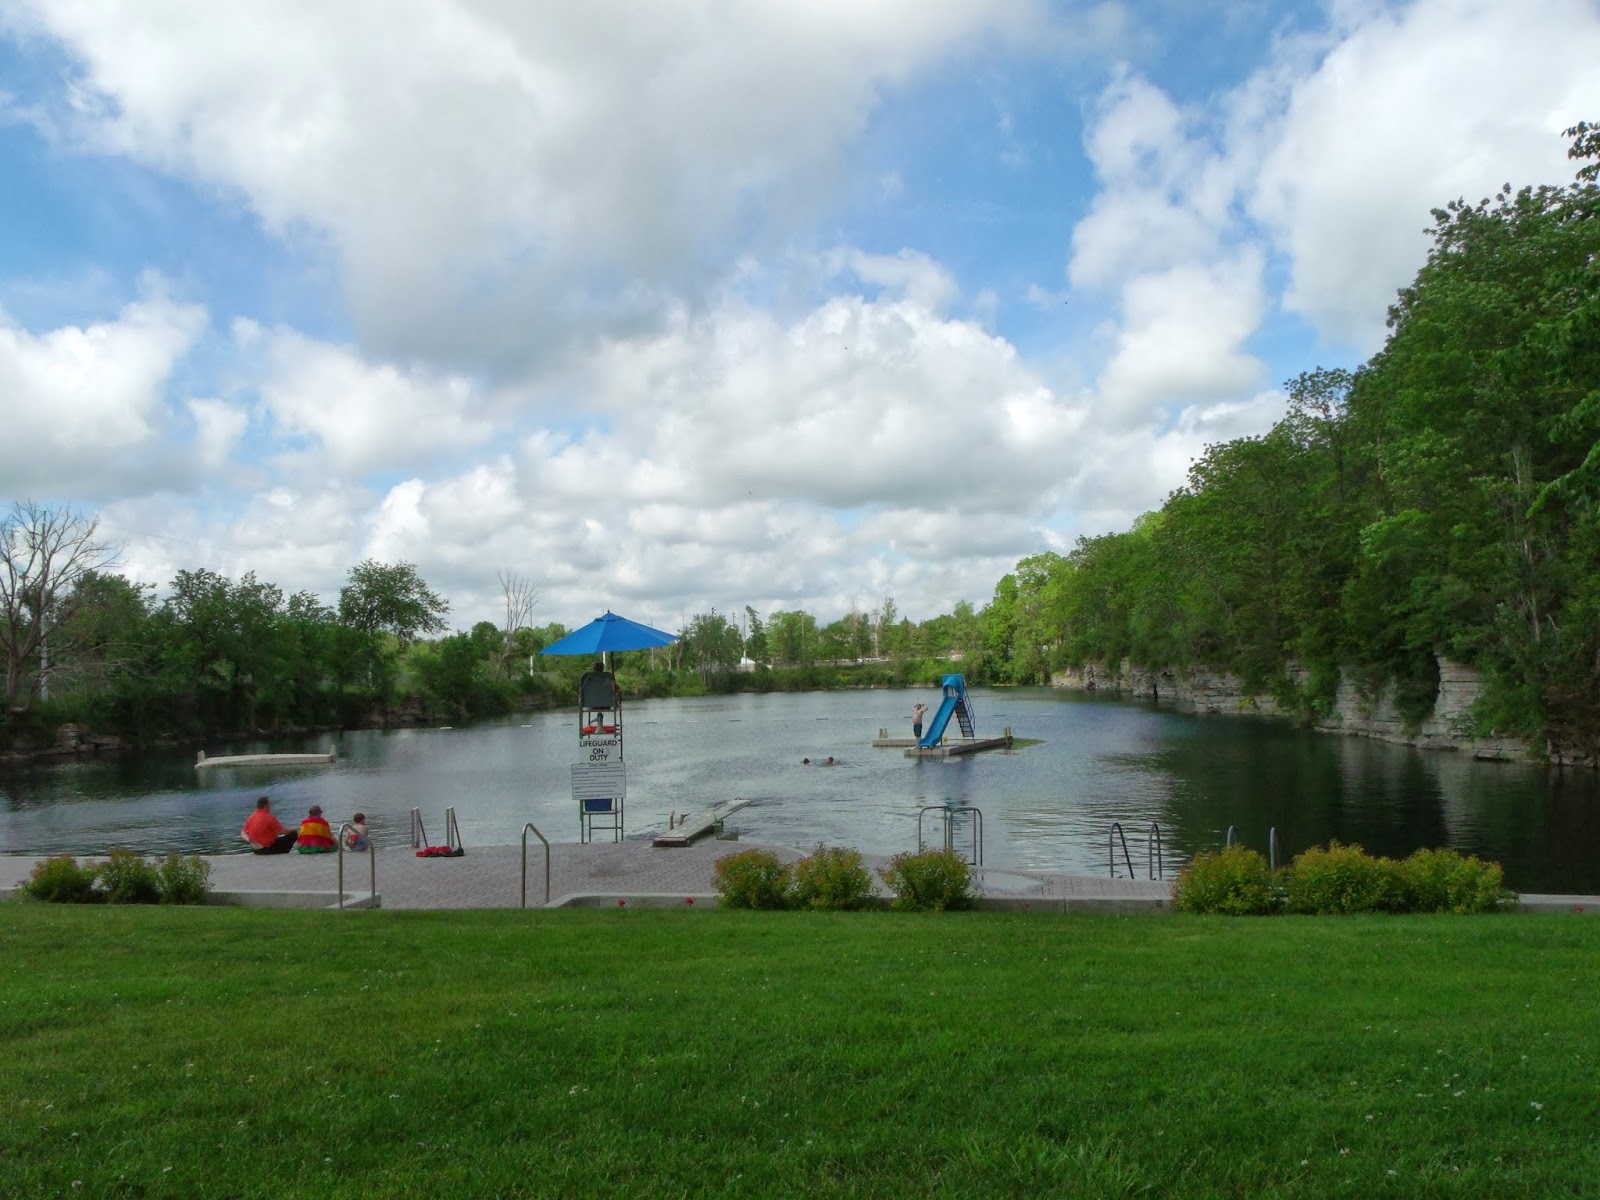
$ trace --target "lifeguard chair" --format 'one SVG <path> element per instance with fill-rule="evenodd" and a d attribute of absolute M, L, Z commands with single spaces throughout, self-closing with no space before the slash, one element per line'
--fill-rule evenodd
<path fill-rule="evenodd" d="M 581 842 L 590 842 L 596 832 L 612 832 L 614 841 L 623 841 L 626 788 L 626 771 L 623 759 L 623 730 L 621 696 L 613 674 L 598 664 L 580 679 L 578 715 L 580 758 L 572 767 L 573 796 L 579 807 Z"/>

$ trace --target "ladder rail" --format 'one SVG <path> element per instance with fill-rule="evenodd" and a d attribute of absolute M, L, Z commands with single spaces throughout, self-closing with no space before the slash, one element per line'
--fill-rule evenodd
<path fill-rule="evenodd" d="M 1108 866 L 1110 877 L 1114 879 L 1118 877 L 1116 873 L 1115 854 L 1116 839 L 1120 839 L 1129 879 L 1135 879 L 1136 875 L 1132 866 L 1127 842 L 1120 822 L 1113 822 L 1108 835 Z"/>

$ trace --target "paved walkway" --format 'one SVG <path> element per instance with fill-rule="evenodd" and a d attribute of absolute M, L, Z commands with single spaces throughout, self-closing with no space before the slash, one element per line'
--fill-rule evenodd
<path fill-rule="evenodd" d="M 549 897 L 556 904 L 629 902 L 672 905 L 714 901 L 713 875 L 715 860 L 753 845 L 708 839 L 684 848 L 653 848 L 648 840 L 585 844 L 555 843 L 550 848 Z M 522 859 L 520 846 L 469 847 L 463 857 L 418 859 L 410 848 L 379 848 L 375 861 L 367 854 L 344 855 L 346 897 L 367 896 L 373 867 L 383 908 L 438 909 L 518 907 L 522 899 Z M 979 892 L 995 906 L 1059 912 L 1067 908 L 1165 908 L 1171 883 L 989 869 L 978 871 Z M 330 905 L 338 901 L 338 855 L 261 856 L 241 853 L 206 856 L 212 866 L 211 885 L 217 892 L 323 896 Z M 534 841 L 528 849 L 527 886 L 529 907 L 545 902 L 544 847 Z M 0 892 L 26 880 L 39 857 L 0 855 Z M 799 850 L 765 846 L 788 862 L 803 856 Z M 889 861 L 884 856 L 863 856 L 872 872 Z"/>

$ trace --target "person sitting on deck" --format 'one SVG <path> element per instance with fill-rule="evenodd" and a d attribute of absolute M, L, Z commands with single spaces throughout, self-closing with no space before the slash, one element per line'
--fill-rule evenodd
<path fill-rule="evenodd" d="M 354 816 L 350 825 L 344 832 L 346 850 L 360 852 L 369 850 L 368 832 L 365 813 L 357 812 Z"/>
<path fill-rule="evenodd" d="M 329 824 L 322 814 L 321 805 L 311 805 L 307 816 L 300 825 L 296 849 L 300 853 L 328 853 L 336 850 L 337 846 Z"/>
<path fill-rule="evenodd" d="M 270 810 L 270 798 L 262 795 L 256 802 L 256 808 L 247 818 L 241 831 L 241 837 L 256 847 L 254 852 L 258 854 L 285 854 L 296 845 L 297 834 L 286 830 Z"/>

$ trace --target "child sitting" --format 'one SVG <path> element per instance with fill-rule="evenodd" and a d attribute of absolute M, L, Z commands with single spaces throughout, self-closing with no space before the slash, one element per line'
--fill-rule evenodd
<path fill-rule="evenodd" d="M 344 832 L 345 844 L 346 849 L 353 851 L 366 851 L 369 847 L 365 813 L 356 812 L 350 825 Z"/>

